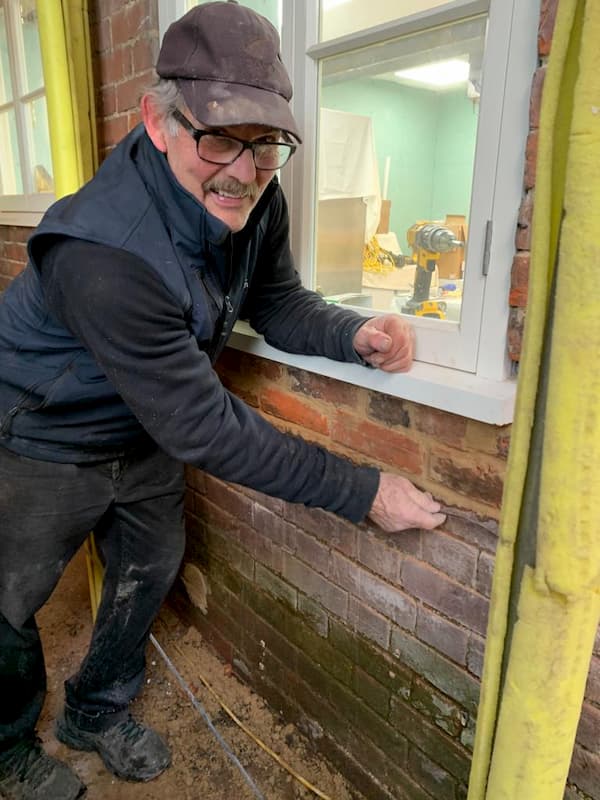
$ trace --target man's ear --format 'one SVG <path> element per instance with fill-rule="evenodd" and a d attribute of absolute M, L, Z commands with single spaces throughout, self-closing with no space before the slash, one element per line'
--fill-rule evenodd
<path fill-rule="evenodd" d="M 157 111 L 149 95 L 145 94 L 142 98 L 141 103 L 141 112 L 143 121 L 148 135 L 155 146 L 158 150 L 164 153 L 167 151 L 167 142 L 164 127 L 164 119 Z"/>

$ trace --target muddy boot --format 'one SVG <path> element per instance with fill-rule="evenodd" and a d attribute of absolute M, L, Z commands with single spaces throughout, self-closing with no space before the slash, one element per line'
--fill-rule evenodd
<path fill-rule="evenodd" d="M 155 731 L 136 722 L 127 711 L 104 714 L 90 715 L 66 706 L 56 725 L 56 736 L 60 741 L 73 749 L 98 752 L 108 770 L 122 779 L 133 781 L 149 781 L 156 777 L 171 764 L 170 752 L 165 742 Z"/>
<path fill-rule="evenodd" d="M 83 796 L 86 791 L 86 787 L 68 765 L 50 756 L 42 749 L 40 739 L 32 738 L 21 741 L 9 750 L 0 753 L 0 797 L 9 800 L 74 800 Z"/>

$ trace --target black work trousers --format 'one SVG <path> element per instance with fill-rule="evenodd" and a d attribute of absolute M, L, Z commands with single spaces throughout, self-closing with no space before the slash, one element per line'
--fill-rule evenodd
<path fill-rule="evenodd" d="M 135 696 L 143 683 L 146 645 L 152 623 L 176 575 L 184 550 L 183 509 L 183 466 L 151 444 L 134 456 L 94 465 L 60 464 L 25 458 L 0 447 L 0 752 L 33 733 L 44 701 L 46 685 L 44 658 L 34 615 L 49 597 L 65 567 L 92 530 L 105 567 L 102 597 L 87 655 L 76 673 L 64 683 L 68 706 L 92 716 L 123 710 Z M 89 614 L 89 608 L 81 608 L 81 615 Z"/>

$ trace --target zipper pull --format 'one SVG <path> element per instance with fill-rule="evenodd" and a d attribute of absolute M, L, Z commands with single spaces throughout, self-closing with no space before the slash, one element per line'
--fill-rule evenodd
<path fill-rule="evenodd" d="M 227 311 L 229 314 L 233 313 L 233 308 L 229 295 L 226 295 L 224 299 Z"/>

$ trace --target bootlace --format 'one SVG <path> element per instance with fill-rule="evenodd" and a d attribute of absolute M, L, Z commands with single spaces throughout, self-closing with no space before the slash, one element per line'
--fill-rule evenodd
<path fill-rule="evenodd" d="M 143 737 L 147 730 L 144 726 L 139 724 L 133 717 L 129 716 L 127 719 L 119 723 L 116 727 L 125 740 L 135 743 Z"/>

